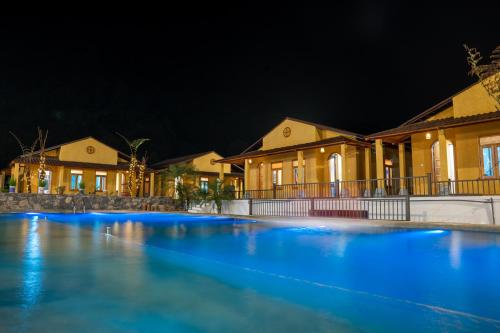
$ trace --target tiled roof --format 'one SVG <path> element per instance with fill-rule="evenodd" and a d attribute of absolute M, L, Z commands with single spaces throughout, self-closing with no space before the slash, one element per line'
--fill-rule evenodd
<path fill-rule="evenodd" d="M 423 131 L 433 129 L 453 127 L 491 121 L 500 120 L 500 111 L 493 112 L 469 116 L 459 117 L 453 117 L 429 121 L 423 121 L 406 125 L 403 125 L 395 128 L 372 134 L 367 136 L 368 139 L 372 139 L 392 136 L 405 134 L 409 134 Z"/>
<path fill-rule="evenodd" d="M 60 166 L 65 166 L 79 168 L 101 169 L 104 170 L 128 170 L 129 166 L 129 163 L 120 163 L 116 165 L 108 164 L 89 163 L 85 162 L 67 161 L 62 161 L 57 158 L 51 157 L 46 157 L 46 165 L 51 166 L 49 165 Z M 22 163 L 27 162 L 27 160 L 19 157 L 10 162 L 13 163 L 19 162 Z M 33 157 L 30 162 L 33 164 L 39 164 L 39 157 Z M 147 169 L 148 173 L 151 169 Z"/>
<path fill-rule="evenodd" d="M 189 162 L 198 157 L 206 155 L 210 153 L 213 153 L 215 151 L 206 151 L 208 152 L 204 152 L 188 155 L 167 159 L 157 162 L 151 165 L 151 167 L 156 168 L 162 168 L 173 164 Z"/>
<path fill-rule="evenodd" d="M 252 151 L 237 155 L 232 156 L 218 160 L 215 162 L 230 163 L 235 163 L 243 160 L 247 158 L 258 157 L 302 150 L 304 149 L 317 148 L 333 145 L 345 143 L 354 145 L 365 146 L 371 145 L 367 142 L 348 138 L 343 136 L 339 136 L 333 138 L 301 144 L 270 149 L 268 150 L 258 150 Z"/>

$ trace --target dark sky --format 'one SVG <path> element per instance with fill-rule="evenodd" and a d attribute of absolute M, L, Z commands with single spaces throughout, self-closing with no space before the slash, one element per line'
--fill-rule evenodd
<path fill-rule="evenodd" d="M 7 133 L 10 129 L 27 142 L 34 139 L 37 125 L 49 130 L 48 146 L 90 135 L 94 136 L 124 151 L 126 147 L 113 132 L 118 131 L 132 138 L 147 137 L 153 140 L 145 146 L 151 156 L 151 161 L 213 149 L 225 155 L 238 153 L 259 138 L 286 116 L 290 116 L 366 134 L 393 127 L 474 82 L 467 74 L 468 69 L 462 44 L 467 43 L 487 55 L 500 41 L 498 6 L 482 5 L 480 16 L 470 7 L 429 7 L 402 5 L 395 1 L 353 1 L 328 8 L 324 7 L 247 7 L 199 8 L 195 11 L 167 11 L 163 17 L 0 17 L 0 161 L 3 165 L 18 154 L 16 143 Z"/>

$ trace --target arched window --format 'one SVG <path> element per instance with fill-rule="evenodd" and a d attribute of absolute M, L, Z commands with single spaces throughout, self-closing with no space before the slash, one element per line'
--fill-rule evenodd
<path fill-rule="evenodd" d="M 436 141 L 432 146 L 432 152 L 433 172 L 434 178 L 437 182 L 441 180 L 441 173 L 442 167 L 440 159 L 440 150 L 439 141 Z M 454 147 L 451 141 L 447 140 L 447 163 L 448 179 L 454 182 L 455 178 L 454 154 Z"/>
<path fill-rule="evenodd" d="M 329 176 L 330 182 L 342 181 L 342 158 L 340 154 L 336 153 L 335 153 L 331 155 L 330 156 L 328 160 L 329 170 Z"/>

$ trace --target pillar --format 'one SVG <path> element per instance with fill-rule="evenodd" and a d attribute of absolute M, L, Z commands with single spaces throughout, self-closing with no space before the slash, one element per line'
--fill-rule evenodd
<path fill-rule="evenodd" d="M 244 170 L 244 188 L 245 192 L 249 190 L 250 178 L 250 163 L 248 159 L 245 159 Z"/>
<path fill-rule="evenodd" d="M 399 195 L 408 195 L 407 180 L 405 179 L 406 175 L 406 171 L 405 150 L 405 143 L 399 143 L 398 145 L 399 161 L 399 166 L 400 188 Z"/>
<path fill-rule="evenodd" d="M 303 184 L 304 182 L 304 166 L 303 168 L 304 160 L 304 156 L 303 151 L 297 151 L 298 172 L 298 182 L 299 184 Z"/>
<path fill-rule="evenodd" d="M 149 196 L 151 197 L 155 195 L 155 175 L 152 171 L 150 174 L 150 182 L 149 187 L 150 185 Z"/>
<path fill-rule="evenodd" d="M 447 150 L 447 142 L 445 134 L 443 129 L 439 129 L 441 130 L 438 130 L 439 150 L 440 166 L 440 177 L 439 181 L 447 181 L 449 180 L 448 175 L 448 171 Z"/>
<path fill-rule="evenodd" d="M 219 176 L 219 178 L 222 182 L 224 179 L 224 163 L 220 163 Z"/>
<path fill-rule="evenodd" d="M 12 177 L 15 179 L 16 183 L 15 188 L 15 192 L 18 193 L 19 191 L 19 163 L 15 163 L 13 172 L 11 176 Z"/>
<path fill-rule="evenodd" d="M 381 196 L 385 195 L 384 180 L 384 159 L 383 144 L 382 139 L 376 139 L 375 142 L 376 164 L 377 187 L 376 195 Z"/>
<path fill-rule="evenodd" d="M 59 169 L 58 178 L 58 187 L 63 186 L 64 186 L 64 173 L 65 169 L 64 166 L 61 166 L 57 169 Z"/>
<path fill-rule="evenodd" d="M 349 180 L 347 178 L 347 145 L 345 144 L 341 144 L 341 166 L 342 168 L 340 178 L 343 181 Z"/>
<path fill-rule="evenodd" d="M 5 173 L 3 170 L 0 174 L 0 190 L 4 190 L 3 189 L 5 185 Z"/>
<path fill-rule="evenodd" d="M 366 197 L 370 197 L 372 193 L 371 192 L 371 147 L 366 147 L 364 148 L 365 158 L 365 173 L 366 187 L 364 195 Z"/>

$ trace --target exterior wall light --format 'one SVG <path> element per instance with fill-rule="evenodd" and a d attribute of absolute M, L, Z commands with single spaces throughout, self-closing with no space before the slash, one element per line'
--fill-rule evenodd
<path fill-rule="evenodd" d="M 320 149 L 320 153 L 324 153 L 325 151 L 325 150 L 322 146 Z"/>
<path fill-rule="evenodd" d="M 252 159 L 249 159 L 248 162 L 250 164 L 252 164 Z"/>
<path fill-rule="evenodd" d="M 425 135 L 426 140 L 430 140 L 431 138 L 431 133 L 429 132 L 428 131 Z"/>

